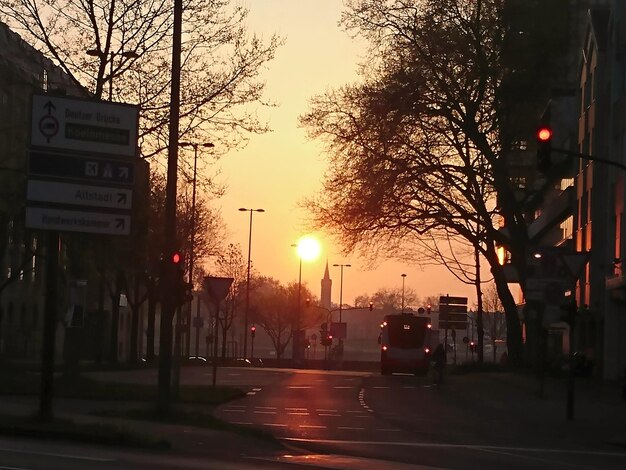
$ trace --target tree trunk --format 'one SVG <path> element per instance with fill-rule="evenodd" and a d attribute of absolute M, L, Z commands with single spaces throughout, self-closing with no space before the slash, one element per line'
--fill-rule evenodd
<path fill-rule="evenodd" d="M 111 309 L 112 313 L 111 318 L 111 331 L 109 349 L 109 364 L 117 364 L 118 360 L 118 335 L 119 327 L 120 301 L 122 280 L 121 278 L 122 274 L 119 270 L 116 275 L 115 286 L 110 296 L 112 303 Z"/>
<path fill-rule="evenodd" d="M 146 337 L 146 361 L 151 364 L 155 361 L 155 334 L 156 312 L 157 299 L 154 290 L 151 285 L 150 290 L 150 294 L 148 298 L 148 315 Z"/>

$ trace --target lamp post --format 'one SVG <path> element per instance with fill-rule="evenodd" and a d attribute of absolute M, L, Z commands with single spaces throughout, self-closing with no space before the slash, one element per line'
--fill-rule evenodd
<path fill-rule="evenodd" d="M 108 53 L 110 57 L 109 82 L 109 88 L 108 101 L 112 100 L 113 72 L 113 64 L 115 56 L 119 56 L 127 58 L 138 58 L 140 55 L 133 51 L 129 51 L 118 53 L 112 51 Z M 86 54 L 93 57 L 98 57 L 102 59 L 106 58 L 106 53 L 102 51 L 95 49 L 86 50 Z"/>
<path fill-rule="evenodd" d="M 299 272 L 298 281 L 297 304 L 294 331 L 292 347 L 293 347 L 292 354 L 293 360 L 300 359 L 300 332 L 301 296 L 302 272 L 302 255 L 298 252 L 299 258 Z M 291 246 L 298 249 L 298 244 L 292 244 Z"/>
<path fill-rule="evenodd" d="M 195 255 L 194 250 L 196 227 L 196 192 L 198 147 L 209 148 L 213 148 L 214 144 L 210 142 L 201 143 L 183 142 L 179 142 L 180 147 L 192 147 L 194 151 L 193 182 L 192 193 L 192 210 L 190 236 L 189 263 L 189 272 L 188 281 L 190 285 L 193 285 L 193 274 Z M 200 304 L 198 300 L 197 305 L 195 349 L 196 358 L 199 354 L 199 341 L 200 319 Z M 189 356 L 190 345 L 191 321 L 191 312 L 192 302 L 190 301 L 187 319 L 187 325 L 186 352 Z"/>
<path fill-rule="evenodd" d="M 402 279 L 402 296 L 401 311 L 402 315 L 404 313 L 405 301 L 405 279 L 407 275 L 403 273 L 402 275 L 401 273 Z"/>
<path fill-rule="evenodd" d="M 244 332 L 247 332 L 244 336 L 243 359 L 247 358 L 247 333 L 248 327 L 249 305 L 250 276 L 251 264 L 251 246 L 252 226 L 253 212 L 265 212 L 265 210 L 261 208 L 254 209 L 248 208 L 239 208 L 239 211 L 246 212 L 250 212 L 249 219 L 249 232 L 248 255 L 247 270 L 246 293 L 246 298 L 244 318 Z"/>
<path fill-rule="evenodd" d="M 343 275 L 344 267 L 351 267 L 351 264 L 333 264 L 334 267 L 340 267 L 340 290 L 339 313 L 339 323 L 343 322 L 342 321 L 342 308 L 343 300 L 342 302 L 343 281 Z M 339 338 L 340 354 L 344 353 L 343 352 L 343 338 Z"/>

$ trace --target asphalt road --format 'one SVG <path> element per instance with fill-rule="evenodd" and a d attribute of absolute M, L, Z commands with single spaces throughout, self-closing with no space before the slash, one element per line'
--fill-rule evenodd
<path fill-rule="evenodd" d="M 423 466 L 430 468 L 463 469 L 471 468 L 492 469 L 626 469 L 626 452 L 599 439 L 590 439 L 592 433 L 598 434 L 597 429 L 591 429 L 584 417 L 577 423 L 565 423 L 562 411 L 552 400 L 537 400 L 526 390 L 499 390 L 497 381 L 487 391 L 458 389 L 461 383 L 453 377 L 442 387 L 432 386 L 429 379 L 402 375 L 382 376 L 376 374 L 294 370 L 281 372 L 278 376 L 272 370 L 251 388 L 246 398 L 219 407 L 214 414 L 227 421 L 264 428 L 289 444 L 312 453 L 350 455 Z M 255 378 L 263 370 L 253 370 Z M 247 371 L 241 370 L 243 381 Z"/>

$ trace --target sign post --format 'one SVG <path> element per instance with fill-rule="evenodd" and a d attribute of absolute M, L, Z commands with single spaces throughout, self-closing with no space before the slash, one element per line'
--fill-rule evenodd
<path fill-rule="evenodd" d="M 444 344 L 446 354 L 448 347 L 448 329 L 452 329 L 452 338 L 454 342 L 454 360 L 456 364 L 456 330 L 467 330 L 467 307 L 468 297 L 462 297 L 445 295 L 439 297 L 439 330 L 445 329 Z"/>

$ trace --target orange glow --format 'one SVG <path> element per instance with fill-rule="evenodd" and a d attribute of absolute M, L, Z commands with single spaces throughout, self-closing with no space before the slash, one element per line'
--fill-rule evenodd
<path fill-rule="evenodd" d="M 543 127 L 539 129 L 537 133 L 537 137 L 539 141 L 545 142 L 549 141 L 552 137 L 553 133 L 551 129 L 547 127 Z"/>

